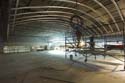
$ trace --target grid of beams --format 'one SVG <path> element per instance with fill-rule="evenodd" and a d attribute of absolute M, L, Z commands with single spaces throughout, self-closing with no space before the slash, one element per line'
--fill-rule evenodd
<path fill-rule="evenodd" d="M 121 32 L 123 27 L 120 26 L 120 23 L 124 22 L 124 17 L 119 6 L 119 0 L 78 0 L 77 4 L 77 8 L 75 7 L 76 5 L 76 0 L 30 0 L 26 1 L 24 0 L 20 0 L 19 3 L 19 6 L 17 6 L 18 4 L 16 4 L 16 7 L 15 8 L 11 8 L 11 11 L 15 11 L 17 13 L 11 13 L 10 18 L 11 18 L 10 23 L 12 26 L 16 28 L 16 25 L 18 25 L 18 23 L 22 24 L 26 22 L 26 23 L 35 20 L 41 20 L 43 21 L 48 19 L 49 21 L 49 18 L 52 18 L 51 21 L 54 21 L 54 19 L 61 20 L 61 19 L 65 21 L 70 21 L 70 17 L 75 13 L 76 13 L 81 16 L 84 20 L 84 22 L 86 26 L 86 29 L 88 26 L 88 33 L 90 34 L 85 34 L 88 36 L 93 34 L 91 33 L 96 33 L 93 35 L 101 35 L 110 34 L 114 33 Z"/>

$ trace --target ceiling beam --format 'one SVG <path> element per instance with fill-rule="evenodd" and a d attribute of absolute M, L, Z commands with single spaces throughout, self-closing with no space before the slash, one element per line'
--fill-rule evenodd
<path fill-rule="evenodd" d="M 102 3 L 97 0 L 92 0 L 95 2 L 103 8 L 111 18 L 115 24 L 116 27 L 119 32 L 120 30 L 120 29 L 117 23 L 115 23 L 116 21 L 112 14 L 110 12 Z M 112 31 L 113 33 L 113 29 L 112 27 Z"/>
<path fill-rule="evenodd" d="M 13 33 L 14 31 L 16 18 L 16 15 L 18 10 L 16 10 L 15 9 L 14 14 L 13 22 L 12 29 L 11 29 Z M 18 8 L 20 0 L 16 0 L 16 4 L 15 2 L 16 6 L 15 8 Z"/>
<path fill-rule="evenodd" d="M 26 18 L 29 19 L 27 18 L 31 19 L 36 18 L 34 19 L 39 18 L 52 17 L 61 18 L 59 19 L 63 18 L 70 19 L 71 17 L 70 16 L 60 15 L 39 15 L 35 16 L 32 16 L 21 18 L 16 19 L 19 20 Z M 95 33 L 96 31 L 96 34 L 100 34 L 97 32 L 98 31 L 94 29 L 96 28 L 90 28 L 94 30 Z M 83 25 L 84 27 L 88 25 Z M 69 19 L 69 21 L 70 21 L 70 20 Z"/>
<path fill-rule="evenodd" d="M 56 8 L 56 9 L 69 9 L 70 10 L 76 11 L 81 13 L 81 16 L 87 15 L 89 17 L 95 21 L 96 21 L 96 23 L 97 23 L 100 25 L 104 28 L 104 26 L 103 26 L 102 22 L 99 21 L 91 15 L 86 13 L 87 13 L 81 10 L 77 10 L 78 9 L 70 8 L 70 7 L 62 7 L 62 6 L 30 6 L 30 7 L 19 7 L 19 8 L 13 8 L 11 10 L 22 10 L 22 9 L 39 9 L 40 8 L 41 9 L 41 8 Z M 98 27 L 97 29 L 99 30 L 102 35 L 104 33 L 102 30 L 102 29 L 99 28 L 96 24 L 96 27 Z M 106 31 L 106 33 L 109 33 Z M 104 30 L 105 30 L 105 29 Z"/>

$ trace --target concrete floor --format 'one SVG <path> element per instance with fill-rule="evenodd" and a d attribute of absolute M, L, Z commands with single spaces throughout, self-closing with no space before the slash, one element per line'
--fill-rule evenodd
<path fill-rule="evenodd" d="M 123 71 L 119 71 L 123 69 L 123 63 L 117 60 L 110 57 L 106 57 L 104 60 L 102 56 L 100 56 L 96 59 L 98 60 L 94 60 L 93 57 L 90 57 L 88 62 L 86 63 L 84 63 L 84 57 L 82 56 L 78 56 L 74 58 L 74 61 L 70 61 L 70 60 L 64 58 L 64 53 L 57 53 L 57 51 L 45 51 L 41 52 L 24 53 L 6 54 L 0 54 L 0 83 L 125 83 L 125 72 Z"/>

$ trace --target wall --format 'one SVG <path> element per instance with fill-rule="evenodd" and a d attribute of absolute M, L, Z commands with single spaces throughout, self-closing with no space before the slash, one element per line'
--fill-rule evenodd
<path fill-rule="evenodd" d="M 31 50 L 31 48 L 27 46 L 4 46 L 3 51 L 3 53 L 12 53 L 25 52 L 30 52 Z"/>

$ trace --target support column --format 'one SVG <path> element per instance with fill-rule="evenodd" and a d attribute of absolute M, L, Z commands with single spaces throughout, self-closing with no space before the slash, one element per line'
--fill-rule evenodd
<path fill-rule="evenodd" d="M 124 56 L 124 72 L 125 70 L 125 7 L 124 3 L 125 5 L 125 0 L 120 0 L 119 5 L 119 6 L 121 10 L 122 15 L 124 19 L 123 22 L 123 44 Z"/>
<path fill-rule="evenodd" d="M 123 44 L 124 56 L 124 71 L 125 69 L 125 23 L 123 23 Z"/>
<path fill-rule="evenodd" d="M 0 53 L 2 50 L 4 42 L 8 41 L 7 40 L 7 34 L 8 30 L 7 32 L 8 28 L 8 24 L 9 12 L 9 8 L 10 0 L 0 0 Z"/>
<path fill-rule="evenodd" d="M 94 50 L 95 47 L 94 36 L 91 36 L 90 39 L 90 50 Z"/>

